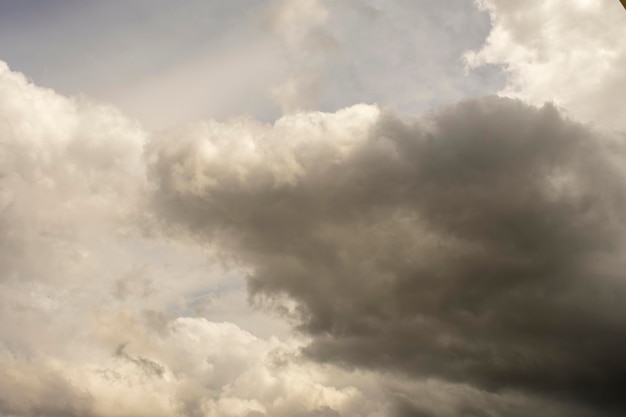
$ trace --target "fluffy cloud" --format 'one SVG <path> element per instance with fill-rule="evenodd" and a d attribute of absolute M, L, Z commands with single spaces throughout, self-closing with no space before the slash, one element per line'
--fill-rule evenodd
<path fill-rule="evenodd" d="M 62 339 L 75 331 L 77 338 L 82 332 L 73 325 L 78 325 L 82 307 L 96 302 L 101 298 L 88 299 L 87 292 L 106 288 L 105 279 L 126 266 L 112 262 L 117 254 L 111 250 L 130 228 L 130 220 L 138 205 L 139 191 L 145 183 L 142 159 L 144 132 L 112 108 L 59 96 L 52 91 L 33 86 L 20 74 L 12 72 L 1 62 L 0 69 L 0 231 L 0 327 L 4 340 L 21 353 L 37 350 L 38 344 L 50 350 L 64 350 Z"/>
<path fill-rule="evenodd" d="M 367 106 L 358 106 L 333 114 L 308 113 L 285 117 L 271 127 L 245 121 L 230 124 L 204 123 L 152 142 L 147 151 L 149 175 L 156 185 L 155 204 L 165 219 L 188 226 L 192 231 L 227 247 L 253 269 L 248 287 L 257 300 L 273 303 L 313 339 L 305 351 L 316 360 L 408 374 L 417 379 L 432 378 L 471 386 L 485 392 L 513 391 L 596 408 L 595 414 L 625 409 L 619 388 L 625 377 L 621 348 L 626 332 L 623 322 L 626 287 L 622 279 L 624 240 L 624 203 L 623 144 L 563 118 L 553 106 L 529 107 L 515 100 L 492 97 L 454 105 L 416 121 L 405 121 Z"/>
<path fill-rule="evenodd" d="M 626 128 L 622 110 L 622 95 L 626 88 L 626 75 L 622 69 L 626 64 L 626 45 L 623 40 L 626 35 L 624 9 L 617 0 L 579 0 L 570 2 L 566 5 L 559 1 L 532 0 L 521 3 L 502 0 L 477 0 L 478 5 L 490 12 L 493 27 L 485 45 L 479 51 L 467 54 L 469 65 L 493 64 L 501 65 L 508 74 L 509 83 L 502 93 L 521 98 L 535 104 L 542 104 L 546 101 L 552 101 L 582 120 L 621 129 Z"/>
<path fill-rule="evenodd" d="M 61 96 L 36 86 L 4 66 L 0 76 L 2 128 L 2 250 L 0 289 L 0 413 L 13 416 L 197 416 L 401 416 L 430 415 L 443 417 L 480 412 L 496 415 L 520 415 L 537 410 L 557 416 L 586 412 L 516 391 L 491 393 L 471 378 L 454 378 L 433 372 L 426 379 L 411 366 L 407 377 L 395 370 L 405 359 L 380 361 L 382 337 L 403 338 L 394 326 L 376 336 L 376 326 L 391 323 L 378 313 L 395 305 L 394 292 L 404 280 L 385 263 L 404 256 L 407 271 L 427 256 L 411 259 L 416 244 L 429 251 L 434 231 L 425 240 L 403 201 L 404 177 L 411 164 L 389 165 L 390 161 L 402 160 L 392 133 L 404 136 L 406 146 L 413 144 L 412 128 L 371 106 L 358 105 L 333 114 L 305 113 L 286 117 L 271 126 L 243 118 L 227 123 L 207 122 L 147 140 L 147 134 L 112 108 Z M 232 303 L 244 302 L 235 284 L 242 273 L 252 274 L 250 285 L 257 299 L 267 298 L 312 337 L 310 345 L 298 339 L 262 339 L 231 323 L 212 322 L 196 315 L 233 318 Z M 157 227 L 179 239 L 181 225 L 194 228 L 195 246 L 162 239 Z M 300 355 L 305 346 L 316 360 L 335 360 L 357 366 L 353 371 L 313 362 Z M 399 303 L 397 317 L 418 311 Z M 244 262 L 231 272 L 219 264 L 237 265 L 227 258 Z M 145 181 L 144 145 L 150 182 Z M 391 348 L 384 355 L 393 358 L 398 352 Z M 352 348 L 362 356 L 346 355 Z M 521 113 L 535 114 L 521 105 Z M 376 276 L 382 271 L 388 283 Z"/>
<path fill-rule="evenodd" d="M 217 323 L 198 316 L 204 312 L 229 318 L 241 316 L 243 306 L 221 306 L 231 300 L 246 302 L 238 285 L 242 271 L 225 271 L 208 248 L 189 246 L 145 234 L 154 218 L 143 201 L 148 187 L 145 177 L 143 156 L 147 133 L 110 107 L 61 96 L 52 91 L 35 86 L 3 64 L 0 68 L 0 211 L 0 414 L 23 417 L 40 416 L 302 416 L 381 416 L 389 406 L 373 376 L 351 375 L 298 359 L 299 341 L 264 340 L 231 323 Z"/>
<path fill-rule="evenodd" d="M 405 120 L 372 106 L 358 105 L 332 113 L 293 113 L 271 125 L 244 118 L 223 123 L 207 121 L 153 137 L 114 109 L 38 88 L 0 63 L 0 412 L 12 416 L 345 416 L 610 416 L 623 414 L 626 405 L 619 389 L 626 378 L 624 308 L 624 143 L 564 118 L 548 99 L 583 120 L 614 128 L 624 127 L 615 106 L 624 79 L 616 70 L 626 55 L 618 39 L 622 28 L 609 13 L 618 2 L 579 2 L 562 11 L 555 2 L 530 2 L 524 8 L 496 0 L 483 0 L 480 5 L 490 11 L 494 27 L 485 48 L 467 56 L 470 64 L 504 64 L 511 81 L 504 93 L 542 106 L 533 108 L 517 100 L 491 97 L 463 102 L 415 120 Z M 309 1 L 297 6 L 280 2 L 272 22 L 287 49 L 317 49 L 313 64 L 324 67 L 334 47 L 328 28 L 331 2 Z M 241 275 L 246 275 L 252 302 L 276 310 L 307 338 L 263 339 L 234 324 L 207 320 L 204 315 L 231 319 L 241 314 Z M 317 90 L 318 74 L 294 69 L 293 77 L 274 91 L 287 111 L 311 107 L 309 90 Z M 358 12 L 376 22 L 379 10 L 368 7 Z M 585 69 L 584 74 L 563 71 L 563 67 Z"/>
<path fill-rule="evenodd" d="M 60 266 L 55 257 L 80 262 L 79 258 L 87 256 L 71 240 L 78 235 L 87 235 L 97 228 L 121 226 L 121 220 L 133 206 L 132 200 L 143 177 L 142 149 L 144 138 L 143 132 L 113 109 L 61 97 L 51 91 L 34 87 L 20 74 L 11 72 L 2 62 L 0 69 L 0 134 L 2 138 L 0 153 L 1 174 L 0 209 L 2 213 L 0 233 L 2 280 L 54 279 L 53 275 L 68 275 L 56 270 Z M 31 269 L 18 271 L 18 266 L 26 266 Z M 72 265 L 67 264 L 61 267 L 71 269 Z M 57 267 L 51 267 L 49 262 L 54 262 Z"/>
<path fill-rule="evenodd" d="M 0 402 L 2 412 L 21 416 L 209 416 L 214 417 L 267 416 L 382 416 L 386 406 L 376 383 L 367 375 L 353 375 L 342 381 L 340 373 L 296 360 L 296 345 L 283 343 L 276 339 L 262 340 L 229 323 L 214 323 L 194 318 L 180 318 L 169 324 L 166 335 L 147 332 L 127 336 L 130 341 L 118 348 L 116 353 L 93 351 L 88 361 L 48 359 L 26 360 L 3 350 L 0 356 L 2 367 Z M 370 397 L 365 397 L 364 390 L 369 390 Z"/>

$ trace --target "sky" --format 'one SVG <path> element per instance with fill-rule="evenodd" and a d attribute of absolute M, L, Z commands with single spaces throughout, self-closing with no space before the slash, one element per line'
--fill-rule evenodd
<path fill-rule="evenodd" d="M 621 104 L 626 88 L 626 12 L 618 0 L 539 0 L 513 2 L 502 0 L 315 0 L 151 1 L 0 0 L 0 417 L 494 417 L 612 417 L 625 415 L 626 276 L 626 124 Z"/>

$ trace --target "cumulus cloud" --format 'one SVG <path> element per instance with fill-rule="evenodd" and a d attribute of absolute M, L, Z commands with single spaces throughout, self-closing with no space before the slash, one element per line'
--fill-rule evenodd
<path fill-rule="evenodd" d="M 82 306 L 95 303 L 101 298 L 87 299 L 106 287 L 105 279 L 125 264 L 111 262 L 118 255 L 111 249 L 134 227 L 129 220 L 136 210 L 141 189 L 145 183 L 142 156 L 145 133 L 136 125 L 109 107 L 60 96 L 52 91 L 34 86 L 21 74 L 10 71 L 4 63 L 0 63 L 0 232 L 0 327 L 5 343 L 27 356 L 41 346 L 58 353 L 65 348 L 61 342 L 68 334 L 82 335 L 79 325 Z"/>
<path fill-rule="evenodd" d="M 0 68 L 0 187 L 2 215 L 0 225 L 0 414 L 23 417 L 46 416 L 283 416 L 308 415 L 381 416 L 389 406 L 375 379 L 316 365 L 298 358 L 299 341 L 264 340 L 229 322 L 212 322 L 201 316 L 204 311 L 226 318 L 239 317 L 241 306 L 219 306 L 221 298 L 245 301 L 237 287 L 242 271 L 225 271 L 211 251 L 146 233 L 155 217 L 143 202 L 149 185 L 145 180 L 143 150 L 148 134 L 113 108 L 83 100 L 68 98 L 36 86 L 4 64 Z"/>
<path fill-rule="evenodd" d="M 142 148 L 145 135 L 138 127 L 111 108 L 68 99 L 57 95 L 52 91 L 34 87 L 20 74 L 11 72 L 2 62 L 0 70 L 0 134 L 2 138 L 0 151 L 1 189 L 0 210 L 2 211 L 0 241 L 3 248 L 0 258 L 3 272 L 2 280 L 54 279 L 49 262 L 56 262 L 52 257 L 78 260 L 87 255 L 71 241 L 77 235 L 86 235 L 101 227 L 121 227 L 121 220 L 133 207 L 132 200 L 143 177 Z M 16 266 L 26 266 L 31 269 L 18 271 Z M 39 249 L 48 251 L 49 256 L 44 256 Z M 62 267 L 72 268 L 69 264 Z"/>
<path fill-rule="evenodd" d="M 624 208 L 623 144 L 563 118 L 551 104 L 536 109 L 510 99 L 490 97 L 454 105 L 416 121 L 406 121 L 368 106 L 358 106 L 333 114 L 307 113 L 282 118 L 273 127 L 244 121 L 231 124 L 204 123 L 150 143 L 147 153 L 149 175 L 156 185 L 155 203 L 161 215 L 231 249 L 244 262 L 253 268 L 248 285 L 254 299 L 276 305 L 313 339 L 304 351 L 315 360 L 407 374 L 416 379 L 433 378 L 474 387 L 485 392 L 516 392 L 597 408 L 596 413 L 625 409 L 619 388 L 625 377 L 622 347 L 626 330 L 622 321 L 626 288 L 623 278 L 624 222 L 621 215 Z"/>
<path fill-rule="evenodd" d="M 501 92 L 506 95 L 519 97 L 535 104 L 551 101 L 566 109 L 577 118 L 614 128 L 625 129 L 623 113 L 621 109 L 622 95 L 626 88 L 626 76 L 622 70 L 626 64 L 626 46 L 623 41 L 626 34 L 623 8 L 617 0 L 579 0 L 570 2 L 566 5 L 559 1 L 530 0 L 522 3 L 503 0 L 478 0 L 477 4 L 491 14 L 492 28 L 485 45 L 479 50 L 466 55 L 469 65 L 494 64 L 502 66 L 508 75 L 508 86 Z"/>
<path fill-rule="evenodd" d="M 115 352 L 92 354 L 89 361 L 61 361 L 57 359 L 30 361 L 14 357 L 6 351 L 1 352 L 2 371 L 0 405 L 3 412 L 21 416 L 176 416 L 213 416 L 217 417 L 264 416 L 381 416 L 385 403 L 370 375 L 355 375 L 342 382 L 341 375 L 333 381 L 333 371 L 292 360 L 297 354 L 295 347 L 275 339 L 262 340 L 229 323 L 214 323 L 194 318 L 180 318 L 170 323 L 166 337 L 155 333 L 136 338 Z M 371 399 L 365 396 L 366 389 L 375 395 Z M 352 384 L 361 384 L 360 390 Z"/>
<path fill-rule="evenodd" d="M 244 117 L 225 122 L 207 121 L 153 136 L 111 107 L 65 97 L 33 85 L 0 62 L 0 412 L 12 416 L 160 416 L 385 417 L 482 415 L 489 416 L 618 416 L 626 409 L 619 387 L 626 381 L 624 306 L 624 145 L 622 140 L 566 119 L 548 99 L 578 118 L 610 127 L 624 127 L 615 105 L 623 79 L 616 69 L 624 56 L 609 1 L 579 2 L 562 11 L 555 2 L 531 2 L 524 8 L 496 0 L 481 1 L 495 25 L 484 49 L 466 56 L 470 65 L 503 64 L 510 77 L 505 93 L 540 106 L 534 108 L 515 99 L 490 97 L 462 102 L 411 121 L 370 105 L 357 105 L 332 113 L 294 111 L 314 107 L 319 83 L 332 72 L 327 66 L 342 32 L 332 32 L 351 12 L 332 23 L 339 2 L 276 2 L 271 24 L 287 54 L 297 61 L 284 84 L 277 84 L 274 93 L 288 115 L 269 125 Z M 288 337 L 263 339 L 239 304 L 243 299 L 242 276 L 246 276 L 251 303 L 278 313 L 300 332 Z M 382 11 L 369 1 L 357 14 L 374 25 Z M 561 71 L 565 67 L 586 69 L 584 76 Z M 298 57 L 317 51 L 301 68 Z"/>
<path fill-rule="evenodd" d="M 227 271 L 222 265 L 239 254 L 223 241 L 192 246 L 177 233 L 164 238 L 175 229 L 175 222 L 162 231 L 154 229 L 164 221 L 145 204 L 146 192 L 155 185 L 145 182 L 144 148 L 149 134 L 111 107 L 58 95 L 53 91 L 35 86 L 23 76 L 3 66 L 0 75 L 0 141 L 2 210 L 0 237 L 0 414 L 18 417 L 53 416 L 286 416 L 363 416 L 380 417 L 421 410 L 447 417 L 475 404 L 481 393 L 468 387 L 429 382 L 415 383 L 399 377 L 361 370 L 348 371 L 313 362 L 301 356 L 301 339 L 263 339 L 231 323 L 208 321 L 204 315 L 218 319 L 236 319 L 262 334 L 266 321 L 240 316 L 245 297 L 236 284 L 249 267 Z M 148 151 L 179 145 L 181 155 L 199 139 L 214 131 L 216 144 L 204 146 L 196 158 L 199 165 L 212 156 L 226 178 L 234 174 L 244 182 L 275 183 L 281 187 L 296 186 L 307 173 L 292 156 L 301 151 L 310 152 L 311 164 L 323 158 L 334 164 L 347 158 L 379 118 L 378 108 L 360 105 L 331 116 L 311 113 L 285 119 L 272 128 L 244 118 L 224 126 L 214 122 L 191 127 L 170 143 L 166 137 L 149 141 Z M 208 186 L 221 186 L 207 175 L 190 178 L 192 162 L 178 166 L 175 185 L 198 193 Z M 259 138 L 281 133 L 282 149 L 257 147 Z M 267 172 L 252 179 L 250 168 Z M 324 148 L 326 134 L 338 139 Z M 511 408 L 508 397 L 497 407 Z M 223 161 L 223 151 L 231 156 Z"/>
<path fill-rule="evenodd" d="M 377 403 L 366 398 L 363 393 L 352 385 L 333 381 L 322 367 L 315 367 L 305 362 L 294 361 L 297 345 L 281 342 L 277 339 L 262 340 L 228 323 L 213 323 L 203 319 L 179 318 L 170 324 L 166 336 L 151 335 L 142 341 L 128 343 L 122 351 L 123 359 L 118 352 L 108 366 L 97 373 L 89 372 L 89 379 L 96 397 L 104 408 L 109 401 L 120 398 L 130 404 L 126 409 L 134 413 L 139 411 L 129 407 L 162 395 L 164 399 L 155 404 L 157 413 L 141 411 L 142 415 L 226 416 L 267 416 L 320 415 L 325 409 L 341 415 L 375 415 Z M 98 415 L 116 415 L 114 410 L 108 412 L 100 411 Z M 146 364 L 150 364 L 150 371 L 146 373 Z M 151 372 L 157 366 L 160 373 Z M 120 396 L 122 390 L 130 391 Z"/>

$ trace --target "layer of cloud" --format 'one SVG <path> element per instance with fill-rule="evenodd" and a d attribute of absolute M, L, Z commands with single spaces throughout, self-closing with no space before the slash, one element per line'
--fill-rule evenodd
<path fill-rule="evenodd" d="M 142 149 L 145 135 L 141 129 L 127 120 L 114 109 L 60 97 L 51 91 L 34 87 L 20 74 L 9 71 L 5 64 L 0 63 L 0 132 L 2 139 L 0 151 L 1 211 L 0 244 L 3 248 L 0 258 L 3 274 L 1 280 L 13 279 L 21 281 L 63 274 L 59 269 L 58 259 L 76 259 L 87 256 L 72 239 L 85 237 L 99 229 L 112 228 L 122 233 L 122 219 L 135 207 L 134 200 L 143 181 Z M 32 271 L 16 270 L 27 265 Z M 54 262 L 57 267 L 51 267 L 50 262 Z"/>
<path fill-rule="evenodd" d="M 504 0 L 478 0 L 477 4 L 490 13 L 493 27 L 485 45 L 478 51 L 467 54 L 468 63 L 472 66 L 487 64 L 501 65 L 508 74 L 508 85 L 501 93 L 521 98 L 535 104 L 551 101 L 566 109 L 577 118 L 623 130 L 625 126 L 622 108 L 623 94 L 626 89 L 626 75 L 622 69 L 626 64 L 626 45 L 623 40 L 626 36 L 623 8 L 617 0 L 579 0 L 570 2 L 566 5 L 556 0 L 532 0 L 523 2 L 512 2 Z"/>
<path fill-rule="evenodd" d="M 467 384 L 485 392 L 515 391 L 598 409 L 594 413 L 623 410 L 626 405 L 619 389 L 626 376 L 622 350 L 626 329 L 623 323 L 626 284 L 623 279 L 624 222 L 621 215 L 625 202 L 623 144 L 563 118 L 551 104 L 535 109 L 515 100 L 491 97 L 454 105 L 416 121 L 404 121 L 369 106 L 357 106 L 332 114 L 304 113 L 282 118 L 273 127 L 243 120 L 229 124 L 203 123 L 153 141 L 147 149 L 149 177 L 156 183 L 155 204 L 163 217 L 224 246 L 253 268 L 248 284 L 254 300 L 275 306 L 313 338 L 305 353 L 317 360 Z"/>

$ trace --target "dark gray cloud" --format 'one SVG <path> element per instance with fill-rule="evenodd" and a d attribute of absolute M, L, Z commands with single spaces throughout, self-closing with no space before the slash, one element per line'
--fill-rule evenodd
<path fill-rule="evenodd" d="M 418 121 L 406 121 L 389 114 L 377 116 L 370 108 L 353 109 L 338 115 L 298 115 L 270 127 L 251 124 L 205 125 L 153 142 L 147 150 L 150 175 L 156 186 L 155 203 L 161 215 L 223 245 L 252 268 L 248 286 L 254 300 L 281 306 L 312 339 L 305 353 L 320 361 L 402 372 L 416 378 L 432 378 L 464 383 L 492 392 L 515 390 L 593 408 L 595 413 L 622 413 L 626 406 L 620 387 L 626 384 L 626 362 L 622 349 L 626 340 L 624 262 L 624 186 L 622 146 L 562 117 L 552 105 L 534 109 L 514 100 L 490 97 L 448 107 Z M 477 410 L 465 415 L 483 415 Z"/>

